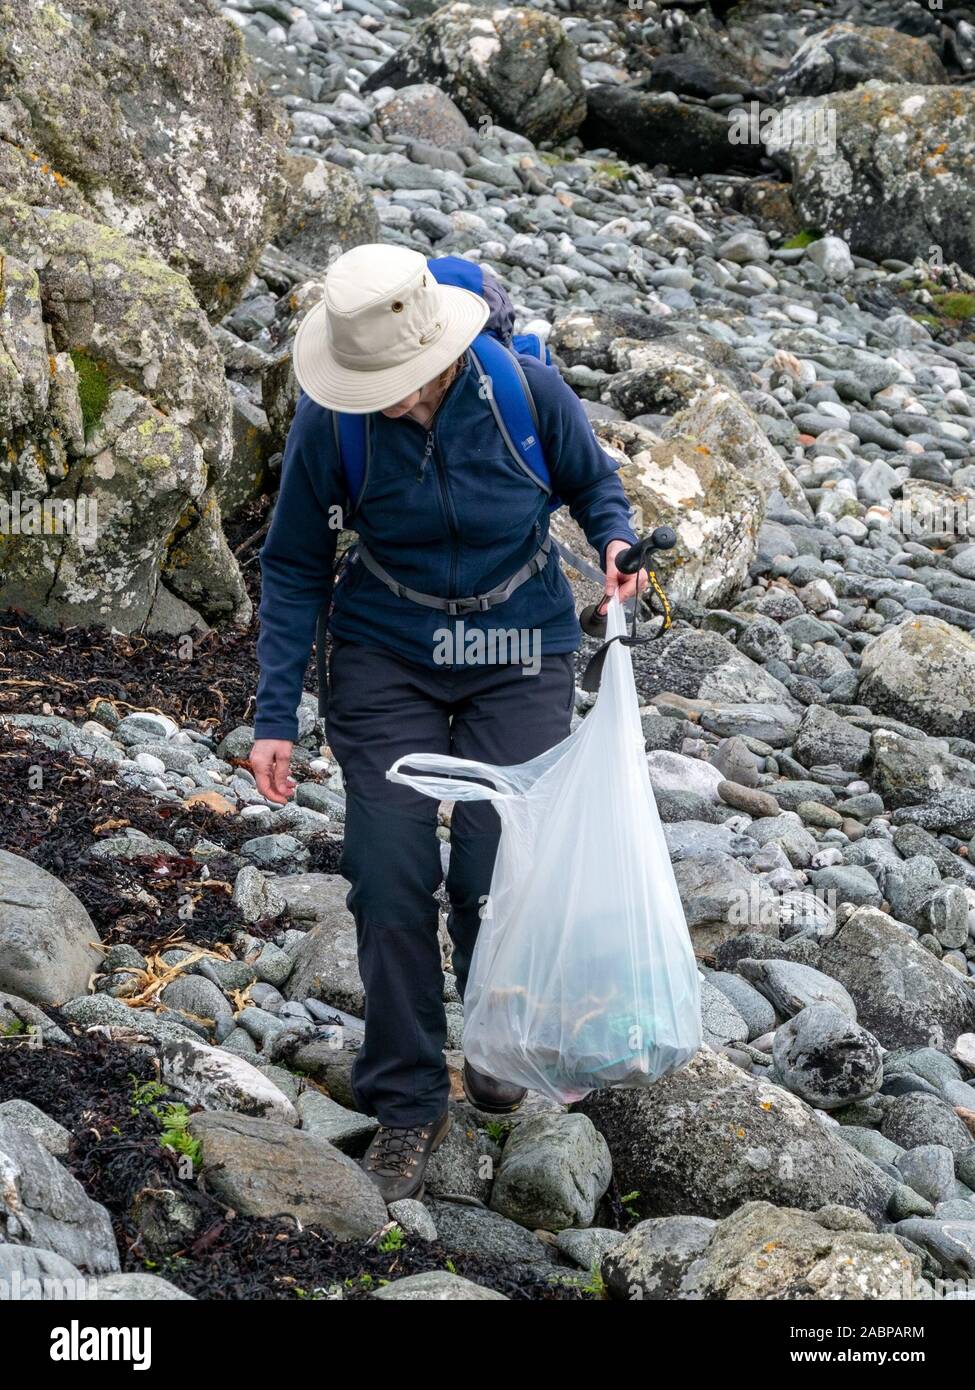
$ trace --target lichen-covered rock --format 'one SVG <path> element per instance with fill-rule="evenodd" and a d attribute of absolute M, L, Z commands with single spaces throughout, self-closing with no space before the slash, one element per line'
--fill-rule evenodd
<path fill-rule="evenodd" d="M 747 1074 L 719 1054 L 704 1047 L 684 1068 L 645 1090 L 610 1089 L 594 1092 L 570 1108 L 587 1114 L 609 1143 L 615 1179 L 622 1190 L 639 1192 L 634 1202 L 642 1216 L 693 1214 L 710 1217 L 725 1217 L 747 1200 L 764 1200 L 814 1211 L 827 1202 L 840 1201 L 880 1220 L 896 1183 L 824 1126 L 810 1107 L 781 1087 Z"/>
<path fill-rule="evenodd" d="M 21 497 L 21 520 L 0 542 L 0 570 L 6 599 L 48 622 L 111 624 L 124 632 L 143 625 L 153 608 L 163 573 L 169 590 L 211 620 L 248 617 L 249 605 L 238 568 L 224 539 L 212 484 L 226 466 L 231 450 L 230 403 L 220 352 L 186 278 L 172 270 L 142 245 L 84 217 L 0 197 L 0 255 L 14 292 L 0 301 L 0 381 L 8 387 L 0 407 L 0 481 L 6 494 Z"/>
<path fill-rule="evenodd" d="M 848 90 L 872 79 L 890 83 L 940 84 L 947 80 L 947 73 L 934 48 L 924 40 L 891 28 L 861 24 L 837 23 L 811 35 L 796 51 L 778 83 L 779 93 L 812 96 Z"/>
<path fill-rule="evenodd" d="M 624 338 L 611 345 L 610 356 L 616 373 L 606 389 L 611 403 L 629 418 L 645 414 L 671 414 L 693 402 L 702 392 L 723 384 L 727 389 L 730 383 L 724 372 L 696 355 L 682 351 L 675 343 L 667 340 L 631 343 Z"/>
<path fill-rule="evenodd" d="M 883 1081 L 883 1050 L 875 1038 L 831 1003 L 814 1003 L 803 1009 L 776 1030 L 773 1047 L 776 1079 L 817 1109 L 831 1110 L 864 1099 L 879 1089 Z"/>
<path fill-rule="evenodd" d="M 639 342 L 650 342 L 668 335 L 666 323 L 634 309 L 614 305 L 608 308 L 590 309 L 572 309 L 556 320 L 547 341 L 550 350 L 568 367 L 583 365 L 596 370 L 612 372 L 618 370 L 613 348 L 618 339 L 626 339 L 631 347 Z"/>
<path fill-rule="evenodd" d="M 815 1212 L 753 1200 L 716 1225 L 709 1244 L 685 1274 L 674 1296 L 699 1300 L 863 1300 L 920 1299 L 919 1280 L 922 1265 L 918 1255 L 909 1253 L 893 1234 L 877 1234 L 861 1212 L 842 1206 L 826 1205 Z"/>
<path fill-rule="evenodd" d="M 911 257 L 937 243 L 946 262 L 957 261 L 965 270 L 975 270 L 975 90 L 967 86 L 893 85 L 870 81 L 850 91 L 790 104 L 790 119 L 771 129 L 764 149 L 784 159 L 792 170 L 794 203 L 804 224 L 844 237 L 854 252 L 879 260 L 888 257 Z M 817 120 L 827 120 L 836 140 L 804 138 Z"/>
<path fill-rule="evenodd" d="M 906 930 L 877 908 L 865 906 L 856 909 L 822 946 L 819 967 L 844 985 L 856 1005 L 858 1022 L 876 1036 L 884 1047 L 917 1046 L 951 1047 L 959 1035 L 975 1028 L 975 992 L 956 972 L 928 952 Z"/>
<path fill-rule="evenodd" d="M 557 1114 L 530 1116 L 517 1125 L 505 1144 L 491 1194 L 491 1208 L 532 1230 L 543 1229 L 556 1232 L 567 1227 L 592 1225 L 597 1204 L 605 1193 L 613 1173 L 607 1144 L 585 1116 Z"/>
<path fill-rule="evenodd" d="M 760 488 L 766 501 L 779 492 L 792 509 L 811 517 L 811 508 L 802 488 L 792 475 L 770 442 L 754 413 L 736 392 L 716 387 L 701 392 L 686 408 L 674 416 L 664 435 L 690 436 L 700 446 L 722 454 L 737 471 Z"/>
<path fill-rule="evenodd" d="M 764 500 L 759 488 L 740 473 L 721 451 L 701 446 L 692 438 L 680 436 L 665 442 L 631 422 L 595 421 L 596 434 L 614 457 L 621 459 L 620 477 L 630 502 L 639 510 L 638 530 L 645 531 L 666 523 L 677 531 L 678 545 L 665 560 L 669 594 L 676 600 L 690 598 L 719 605 L 747 582 L 748 568 L 756 554 L 758 532 L 764 512 Z"/>
<path fill-rule="evenodd" d="M 782 705 L 788 714 L 795 703 L 784 685 L 717 632 L 693 629 L 671 631 L 647 648 L 641 649 L 636 669 L 638 691 L 648 699 L 662 692 L 671 692 L 689 699 L 712 701 L 716 704 Z"/>
<path fill-rule="evenodd" d="M 442 148 L 453 149 L 474 145 L 476 135 L 453 100 L 438 87 L 430 83 L 418 83 L 400 89 L 376 111 L 376 117 L 383 134 L 388 138 L 393 135 L 404 136 Z"/>
<path fill-rule="evenodd" d="M 219 315 L 230 309 L 283 211 L 286 187 L 281 168 L 287 122 L 253 79 L 239 32 L 222 18 L 210 0 L 131 0 L 117 6 L 89 0 L 44 4 L 5 0 L 0 5 L 0 87 L 18 138 L 13 150 L 0 140 L 0 188 L 34 204 L 80 213 L 138 238 L 187 275 L 207 312 Z"/>
<path fill-rule="evenodd" d="M 875 637 L 864 648 L 861 661 L 859 700 L 876 713 L 889 715 L 934 734 L 975 738 L 975 636 L 934 616 L 912 616 Z"/>
<path fill-rule="evenodd" d="M 275 245 L 312 271 L 325 271 L 338 256 L 356 245 L 382 242 L 382 231 L 370 191 L 351 171 L 326 160 L 291 154 L 283 166 L 290 190 L 287 215 L 274 238 Z"/>
<path fill-rule="evenodd" d="M 493 119 L 535 141 L 568 139 L 581 124 L 587 107 L 575 49 L 556 17 L 526 7 L 473 5 L 460 0 L 437 11 L 416 29 L 407 44 L 363 82 L 362 91 L 430 82 L 451 96 L 467 119 L 477 125 Z"/>
<path fill-rule="evenodd" d="M 600 1272 L 610 1296 L 622 1300 L 664 1300 L 674 1298 L 689 1267 L 707 1248 L 718 1225 L 713 1219 L 695 1216 L 654 1217 L 637 1223 L 602 1258 Z"/>

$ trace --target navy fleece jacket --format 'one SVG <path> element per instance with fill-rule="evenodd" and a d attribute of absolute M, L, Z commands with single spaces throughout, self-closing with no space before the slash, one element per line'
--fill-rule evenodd
<path fill-rule="evenodd" d="M 330 599 L 338 529 L 349 525 L 388 573 L 416 591 L 463 598 L 500 585 L 530 559 L 548 532 L 548 497 L 507 451 L 470 358 L 450 385 L 428 429 L 407 417 L 369 416 L 370 460 L 364 490 L 354 516 L 348 518 L 346 485 L 335 445 L 331 413 L 302 393 L 286 442 L 280 491 L 261 557 L 263 585 L 257 651 L 260 668 L 254 736 L 294 741 L 297 736 L 297 710 L 321 606 Z M 636 542 L 627 500 L 613 460 L 601 449 L 580 401 L 558 373 L 532 357 L 518 355 L 538 410 L 540 436 L 554 492 L 565 502 L 604 564 L 606 545 L 614 539 Z M 458 620 L 395 595 L 359 562 L 352 562 L 336 584 L 329 631 L 341 638 L 388 650 L 411 661 L 434 667 L 435 632 Z M 514 629 L 540 632 L 542 653 L 576 651 L 581 639 L 572 593 L 553 551 L 545 568 L 494 609 L 463 616 L 464 629 Z"/>

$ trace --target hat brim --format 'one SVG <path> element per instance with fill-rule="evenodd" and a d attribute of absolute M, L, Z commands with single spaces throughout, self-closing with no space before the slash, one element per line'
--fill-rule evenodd
<path fill-rule="evenodd" d="M 402 364 L 377 370 L 351 370 L 340 365 L 332 356 L 326 333 L 326 306 L 323 300 L 311 310 L 299 326 L 293 348 L 294 371 L 299 385 L 317 403 L 327 408 L 350 414 L 369 413 L 388 408 L 414 393 L 435 378 L 457 359 L 479 334 L 490 314 L 489 304 L 477 294 L 455 286 L 440 285 L 440 297 L 446 319 L 444 329 L 438 340 Z"/>

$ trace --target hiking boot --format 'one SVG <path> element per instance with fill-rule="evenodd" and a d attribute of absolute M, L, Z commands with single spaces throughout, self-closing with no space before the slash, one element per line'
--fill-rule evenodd
<path fill-rule="evenodd" d="M 479 1110 L 489 1113 L 503 1114 L 512 1112 L 518 1108 L 527 1093 L 527 1089 L 510 1083 L 498 1080 L 476 1069 L 465 1058 L 462 1076 L 464 1092 L 469 1102 Z"/>
<path fill-rule="evenodd" d="M 422 1126 L 395 1128 L 380 1125 L 361 1161 L 361 1166 L 379 1188 L 386 1204 L 407 1198 L 422 1198 L 424 1190 L 424 1174 L 430 1155 L 439 1147 L 449 1130 L 452 1121 L 448 1110 L 441 1117 Z"/>

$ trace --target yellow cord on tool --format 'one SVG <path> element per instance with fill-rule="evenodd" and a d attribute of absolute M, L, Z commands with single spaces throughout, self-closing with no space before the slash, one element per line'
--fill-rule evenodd
<path fill-rule="evenodd" d="M 663 610 L 663 621 L 660 633 L 666 632 L 671 627 L 672 623 L 670 606 L 665 593 L 659 582 L 653 569 L 648 569 L 648 575 L 651 586 L 661 603 Z"/>

